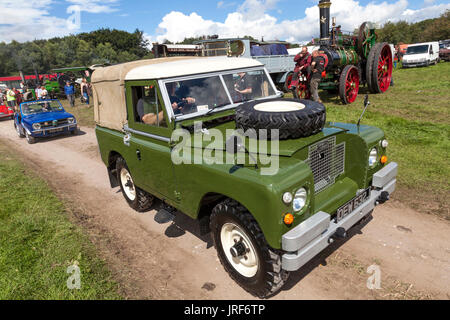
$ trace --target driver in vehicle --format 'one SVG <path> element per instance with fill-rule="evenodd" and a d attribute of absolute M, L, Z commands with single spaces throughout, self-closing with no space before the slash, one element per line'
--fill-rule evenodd
<path fill-rule="evenodd" d="M 155 97 L 147 96 L 143 96 L 138 102 L 137 107 L 137 111 L 143 123 L 150 125 L 160 125 L 164 123 L 164 114 L 162 109 L 158 114 L 157 111 L 155 101 Z M 194 107 L 196 102 L 195 98 L 190 97 L 180 98 L 180 92 L 183 87 L 180 87 L 180 89 L 176 90 L 176 83 L 168 83 L 167 86 L 168 91 L 172 107 L 175 115 L 186 114 L 191 112 L 195 112 Z M 144 112 L 150 110 L 153 112 Z"/>
<path fill-rule="evenodd" d="M 186 114 L 193 110 L 186 110 L 190 107 L 192 109 L 192 106 L 195 104 L 196 100 L 195 98 L 187 96 L 187 91 L 190 91 L 185 85 L 179 86 L 181 87 L 177 90 L 176 83 L 168 83 L 166 86 L 172 106 L 175 115 L 182 114 Z M 184 98 L 180 98 L 180 96 L 184 96 Z"/>

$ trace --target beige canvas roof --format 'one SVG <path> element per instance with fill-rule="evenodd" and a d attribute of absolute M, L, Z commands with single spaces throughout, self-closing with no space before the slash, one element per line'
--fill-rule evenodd
<path fill-rule="evenodd" d="M 137 67 L 163 63 L 173 61 L 195 59 L 195 57 L 173 57 L 169 58 L 165 58 L 142 60 L 106 67 L 96 68 L 91 78 L 91 83 L 93 87 L 94 107 L 94 117 L 97 124 L 101 126 L 121 131 L 127 120 L 127 115 L 125 95 L 124 85 L 126 76 L 128 72 Z"/>
<path fill-rule="evenodd" d="M 132 80 L 137 80 L 162 79 L 202 73 L 207 73 L 217 71 L 233 70 L 252 67 L 263 66 L 263 64 L 254 59 L 219 57 L 193 57 L 186 56 L 178 57 L 162 58 L 136 61 L 108 67 L 95 68 L 91 80 L 93 86 L 94 100 L 94 115 L 96 123 L 101 126 L 117 130 L 122 130 L 127 121 L 127 115 L 125 93 L 124 87 L 125 81 Z"/>

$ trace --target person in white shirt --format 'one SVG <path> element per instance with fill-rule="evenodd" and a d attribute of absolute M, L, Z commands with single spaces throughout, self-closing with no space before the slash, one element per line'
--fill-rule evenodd
<path fill-rule="evenodd" d="M 41 91 L 41 99 L 47 99 L 49 98 L 48 93 L 48 92 L 44 86 L 42 86 Z"/>
<path fill-rule="evenodd" d="M 42 91 L 41 87 L 38 87 L 35 91 L 37 100 L 41 100 L 42 95 Z"/>

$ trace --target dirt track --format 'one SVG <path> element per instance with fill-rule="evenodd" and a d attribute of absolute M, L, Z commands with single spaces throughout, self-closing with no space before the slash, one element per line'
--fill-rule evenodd
<path fill-rule="evenodd" d="M 106 169 L 99 157 L 94 129 L 82 128 L 82 134 L 57 138 L 31 145 L 16 136 L 12 121 L 0 121 L 0 143 L 6 143 L 24 158 L 31 168 L 44 178 L 66 203 L 74 221 L 85 229 L 117 279 L 123 286 L 125 295 L 130 298 L 157 299 L 254 299 L 230 279 L 219 262 L 209 236 L 200 237 L 196 222 L 181 214 L 177 215 L 174 223 L 160 224 L 154 221 L 156 210 L 141 215 L 129 208 L 118 189 L 110 189 Z M 363 227 L 354 228 L 348 240 L 336 243 L 297 272 L 292 274 L 285 288 L 272 299 L 411 299 L 417 298 L 450 299 L 450 225 L 447 221 L 415 211 L 396 201 L 395 200 L 376 209 L 373 220 Z M 365 283 L 370 275 L 365 270 L 374 263 L 380 266 L 382 279 L 380 290 L 368 290 Z"/>

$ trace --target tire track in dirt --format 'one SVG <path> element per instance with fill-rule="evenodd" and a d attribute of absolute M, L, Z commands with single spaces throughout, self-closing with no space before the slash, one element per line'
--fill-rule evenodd
<path fill-rule="evenodd" d="M 99 253 L 107 262 L 115 277 L 122 285 L 124 295 L 130 298 L 157 299 L 254 299 L 228 277 L 219 262 L 209 236 L 200 236 L 198 225 L 188 217 L 179 213 L 173 223 L 159 224 L 154 221 L 156 209 L 144 214 L 136 213 L 127 205 L 118 188 L 111 190 L 105 166 L 99 158 L 94 129 L 82 128 L 83 133 L 77 136 L 60 137 L 30 145 L 17 137 L 11 121 L 0 121 L 0 139 L 17 151 L 32 170 L 45 179 L 67 205 L 71 219 L 84 228 L 98 249 Z M 395 201 L 376 208 L 373 220 L 366 225 L 354 228 L 349 239 L 334 244 L 316 257 L 302 269 L 292 274 L 285 288 L 272 299 L 398 299 L 433 298 L 450 299 L 450 224 L 444 220 L 417 212 Z M 367 267 L 373 264 L 379 265 L 382 273 L 382 290 L 367 290 L 366 283 L 368 276 Z M 216 287 L 212 290 L 205 283 L 213 283 Z"/>

